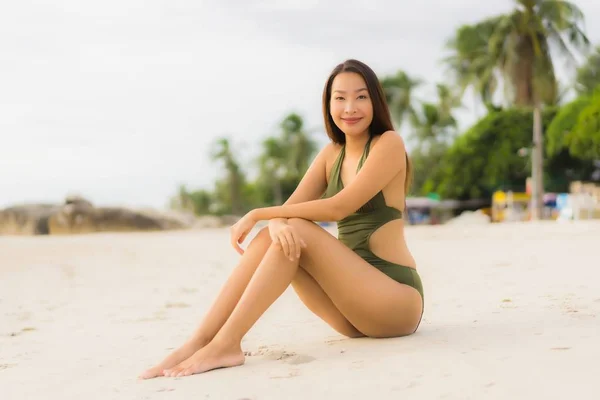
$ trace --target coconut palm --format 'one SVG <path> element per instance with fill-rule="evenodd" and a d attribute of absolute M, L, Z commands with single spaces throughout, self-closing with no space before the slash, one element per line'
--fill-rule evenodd
<path fill-rule="evenodd" d="M 584 65 L 579 68 L 578 67 L 575 87 L 579 94 L 592 95 L 597 87 L 600 87 L 600 46 L 597 46 L 595 50 L 588 58 Z"/>
<path fill-rule="evenodd" d="M 287 158 L 288 152 L 285 148 L 284 144 L 277 138 L 271 137 L 264 140 L 262 144 L 263 150 L 261 155 L 258 160 L 261 180 L 267 185 L 271 186 L 273 193 L 273 198 L 276 205 L 281 205 L 283 202 L 283 196 L 281 182 L 283 175 L 286 171 Z"/>
<path fill-rule="evenodd" d="M 418 121 L 414 95 L 414 91 L 424 83 L 419 79 L 414 78 L 410 76 L 404 70 L 399 70 L 395 75 L 387 76 L 380 79 L 392 117 L 399 130 L 404 122 L 414 125 Z"/>
<path fill-rule="evenodd" d="M 575 59 L 571 50 L 585 50 L 590 43 L 581 27 L 584 17 L 579 8 L 569 1 L 557 0 L 515 0 L 515 8 L 511 13 L 488 19 L 471 27 L 461 27 L 450 44 L 453 53 L 448 62 L 458 78 L 457 82 L 463 87 L 468 83 L 473 85 L 481 92 L 485 92 L 488 100 L 495 93 L 497 77 L 502 77 L 505 99 L 510 104 L 534 108 L 532 155 L 533 197 L 532 219 L 539 219 L 543 205 L 543 151 L 541 117 L 541 109 L 544 104 L 556 104 L 559 92 L 557 79 L 554 70 L 554 61 L 550 51 L 551 46 L 570 62 Z"/>
<path fill-rule="evenodd" d="M 454 37 L 450 39 L 447 45 L 452 54 L 444 59 L 462 95 L 470 86 L 486 107 L 490 111 L 496 108 L 493 101 L 493 97 L 498 87 L 498 75 L 497 71 L 498 63 L 488 51 L 489 41 L 498 23 L 499 17 L 487 19 L 475 25 L 465 25 L 460 27 Z"/>
<path fill-rule="evenodd" d="M 314 155 L 317 150 L 317 146 L 306 131 L 304 127 L 304 122 L 302 117 L 294 112 L 286 116 L 280 124 L 281 132 L 281 140 L 287 155 L 288 160 L 287 165 L 287 176 L 299 182 L 309 167 Z"/>
<path fill-rule="evenodd" d="M 228 195 L 229 199 L 225 200 L 231 205 L 231 212 L 235 215 L 241 215 L 243 211 L 243 204 L 241 196 L 244 183 L 244 176 L 238 162 L 235 158 L 232 151 L 229 139 L 227 138 L 220 138 L 216 140 L 212 154 L 212 159 L 216 161 L 220 161 L 224 164 L 227 174 L 226 180 L 228 188 Z"/>

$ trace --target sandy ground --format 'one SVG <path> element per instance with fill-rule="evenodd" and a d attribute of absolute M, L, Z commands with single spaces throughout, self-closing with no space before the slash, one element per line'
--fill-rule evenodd
<path fill-rule="evenodd" d="M 185 339 L 202 316 L 239 256 L 228 245 L 228 230 L 137 234 L 99 234 L 65 237 L 0 237 L 0 397 L 8 399 L 305 399 L 600 399 L 600 314 L 600 221 L 568 224 L 556 223 L 422 227 L 406 229 L 410 244 L 417 259 L 426 290 L 426 310 L 419 332 L 409 337 L 383 340 L 343 338 L 303 307 L 291 288 L 273 305 L 246 337 L 242 347 L 251 353 L 245 366 L 177 379 L 167 378 L 139 381 L 136 375 L 162 358 Z"/>

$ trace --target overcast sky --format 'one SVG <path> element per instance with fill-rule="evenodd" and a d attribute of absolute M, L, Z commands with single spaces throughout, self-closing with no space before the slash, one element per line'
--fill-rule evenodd
<path fill-rule="evenodd" d="M 309 129 L 322 132 L 320 95 L 329 70 L 346 58 L 357 58 L 369 64 L 380 76 L 401 69 L 431 84 L 418 95 L 427 99 L 435 82 L 444 79 L 440 61 L 445 43 L 460 24 L 474 22 L 512 8 L 513 0 L 410 0 L 264 0 L 106 0 L 95 2 L 77 0 L 25 1 L 2 2 L 0 11 L 0 207 L 23 202 L 61 202 L 68 193 L 78 193 L 101 205 L 122 205 L 164 207 L 179 184 L 207 188 L 222 171 L 208 158 L 209 146 L 217 136 L 230 136 L 246 166 L 252 162 L 261 139 L 275 132 L 278 122 L 289 112 L 296 111 L 304 117 Z M 596 0 L 576 0 L 587 17 L 587 33 L 593 43 L 600 43 L 600 2 Z M 472 109 L 461 113 L 461 122 L 468 125 L 476 118 Z"/>

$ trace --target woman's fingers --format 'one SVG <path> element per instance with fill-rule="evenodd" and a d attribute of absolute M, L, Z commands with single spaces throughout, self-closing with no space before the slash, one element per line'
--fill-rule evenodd
<path fill-rule="evenodd" d="M 300 256 L 299 251 L 300 250 L 299 243 L 297 243 L 293 230 L 290 229 L 285 232 L 285 236 L 287 241 L 289 245 L 289 252 L 287 255 L 292 261 Z"/>
<path fill-rule="evenodd" d="M 290 258 L 290 248 L 291 246 L 289 242 L 287 237 L 283 231 L 278 237 L 282 250 L 284 254 L 287 258 Z"/>
<path fill-rule="evenodd" d="M 232 228 L 230 240 L 233 248 L 241 255 L 243 255 L 244 252 L 242 248 L 240 247 L 239 242 L 239 236 L 234 228 L 233 230 Z"/>
<path fill-rule="evenodd" d="M 297 232 L 291 227 L 287 227 L 278 230 L 274 230 L 274 234 L 271 234 L 272 243 L 281 248 L 282 251 L 286 257 L 293 261 L 294 260 L 299 258 L 301 254 L 301 250 L 306 247 L 306 243 L 302 240 Z"/>

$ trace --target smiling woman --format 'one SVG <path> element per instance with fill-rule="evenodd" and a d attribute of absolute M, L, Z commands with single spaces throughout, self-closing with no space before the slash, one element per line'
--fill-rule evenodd
<path fill-rule="evenodd" d="M 224 367 L 238 366 L 245 362 L 240 341 L 266 310 L 291 284 L 305 305 L 338 332 L 349 337 L 366 336 L 380 338 L 410 335 L 418 329 L 423 313 L 423 287 L 413 258 L 405 242 L 403 215 L 409 178 L 409 164 L 403 141 L 393 128 L 382 88 L 371 68 L 358 60 L 347 60 L 335 68 L 327 80 L 323 94 L 323 111 L 327 132 L 332 142 L 321 150 L 297 188 L 283 206 L 255 209 L 239 220 L 231 229 L 231 244 L 241 255 L 240 261 L 202 322 L 187 342 L 159 364 L 143 373 L 142 378 L 161 376 L 184 376 Z M 259 220 L 269 220 L 269 225 L 258 233 L 245 251 L 239 246 Z M 337 221 L 339 234 L 337 239 L 312 221 Z"/>

